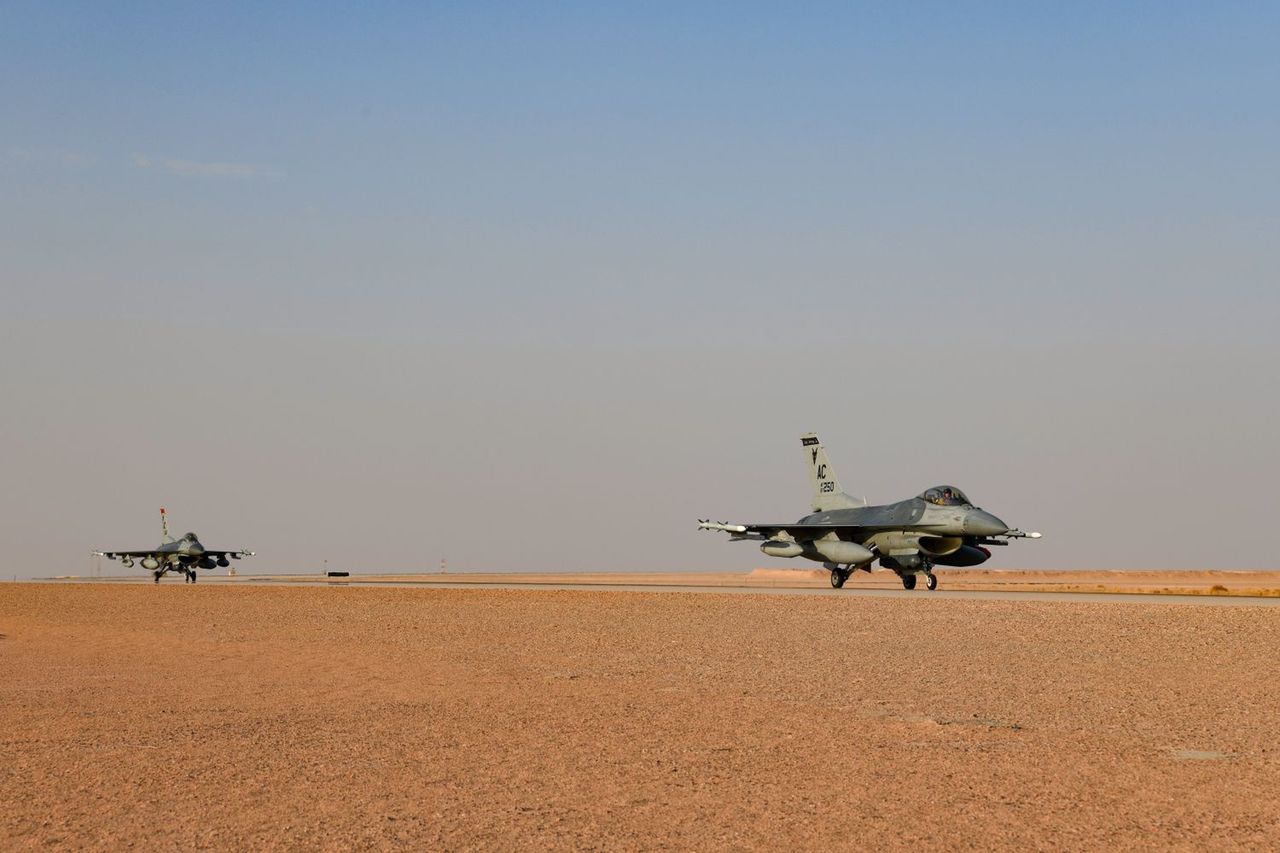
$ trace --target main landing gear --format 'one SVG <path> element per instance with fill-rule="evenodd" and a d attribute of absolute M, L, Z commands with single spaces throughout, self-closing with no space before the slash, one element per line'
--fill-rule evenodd
<path fill-rule="evenodd" d="M 184 582 L 194 584 L 196 581 L 197 576 L 195 570 L 191 569 L 187 569 L 185 572 L 185 578 Z"/>
<path fill-rule="evenodd" d="M 936 589 L 938 584 L 937 576 L 932 572 L 932 563 L 925 563 L 920 571 L 902 571 L 899 576 L 904 588 L 908 590 L 915 590 L 919 577 L 923 576 L 926 589 L 932 591 Z M 825 564 L 830 573 L 829 578 L 831 586 L 836 589 L 842 588 L 853 572 L 854 568 L 844 568 L 831 564 Z"/>
<path fill-rule="evenodd" d="M 908 590 L 912 590 L 916 588 L 917 582 L 917 574 L 912 573 L 901 576 L 901 578 L 904 588 Z M 930 572 L 923 573 L 925 580 L 926 589 L 931 591 L 936 589 L 938 581 L 936 575 Z"/>
<path fill-rule="evenodd" d="M 163 573 L 157 570 L 153 572 L 154 582 L 155 584 L 159 584 L 161 577 Z"/>
<path fill-rule="evenodd" d="M 906 591 L 916 589 L 918 577 L 923 574 L 925 582 L 926 589 L 932 591 L 936 589 L 938 584 L 938 580 L 932 569 L 932 565 L 926 562 L 921 572 L 909 572 L 899 575 Z"/>

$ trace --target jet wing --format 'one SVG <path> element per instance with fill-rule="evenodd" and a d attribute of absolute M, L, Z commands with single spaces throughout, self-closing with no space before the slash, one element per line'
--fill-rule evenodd
<path fill-rule="evenodd" d="M 820 538 L 833 531 L 852 534 L 851 538 L 857 539 L 859 534 L 870 535 L 883 530 L 917 531 L 925 535 L 931 533 L 931 526 L 916 524 L 860 525 L 833 523 L 804 523 L 736 524 L 699 520 L 698 529 L 728 532 L 733 540 L 763 540 L 775 538 L 781 533 L 786 533 L 792 538 L 801 541 Z M 1018 529 L 1011 529 L 1006 532 L 983 538 L 980 544 L 1007 545 L 1010 539 L 1020 538 L 1041 539 L 1041 532 L 1024 532 Z"/>
<path fill-rule="evenodd" d="M 95 556 L 102 556 L 111 559 L 122 557 L 132 558 L 161 557 L 173 556 L 175 552 L 169 551 L 148 550 L 128 551 L 95 551 L 91 552 Z M 233 551 L 205 549 L 199 554 L 216 558 L 224 556 L 235 559 L 254 555 L 255 552 L 247 550 L 237 550 Z"/>
<path fill-rule="evenodd" d="M 740 524 L 718 523 L 700 519 L 698 529 L 722 531 L 730 533 L 733 539 L 771 539 L 784 532 L 797 539 L 805 539 L 818 538 L 833 531 L 869 531 L 877 529 L 858 525 L 838 524 L 809 524 L 793 522 L 762 524 Z"/>
<path fill-rule="evenodd" d="M 116 559 L 117 557 L 140 558 L 165 556 L 167 553 L 154 550 L 122 551 L 95 551 L 92 552 L 93 556 L 104 556 L 110 559 Z"/>

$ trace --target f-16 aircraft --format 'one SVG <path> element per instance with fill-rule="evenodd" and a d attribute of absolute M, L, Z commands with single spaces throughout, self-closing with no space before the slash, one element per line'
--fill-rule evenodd
<path fill-rule="evenodd" d="M 830 572 L 831 586 L 841 588 L 855 569 L 870 572 L 875 561 L 898 574 L 906 590 L 914 589 L 921 574 L 929 591 L 937 588 L 934 565 L 971 567 L 990 559 L 990 546 L 1006 546 L 1012 538 L 1038 539 L 1042 534 L 1014 529 L 995 516 L 974 505 L 963 492 L 952 486 L 934 486 L 915 498 L 878 506 L 868 506 L 865 500 L 844 493 L 816 434 L 810 433 L 801 437 L 812 488 L 812 512 L 794 523 L 736 524 L 699 520 L 699 529 L 730 532 L 732 541 L 747 540 L 764 541 L 760 548 L 767 556 L 819 560 Z"/>
<path fill-rule="evenodd" d="M 230 560 L 254 555 L 252 551 L 242 549 L 233 551 L 205 549 L 194 532 L 185 533 L 181 539 L 175 540 L 169 534 L 166 511 L 161 507 L 162 542 L 156 549 L 129 551 L 93 551 L 93 555 L 106 557 L 112 560 L 119 559 L 124 567 L 132 567 L 136 559 L 143 569 L 151 570 L 156 584 L 168 571 L 183 572 L 185 582 L 196 583 L 196 568 L 208 569 L 230 566 Z"/>

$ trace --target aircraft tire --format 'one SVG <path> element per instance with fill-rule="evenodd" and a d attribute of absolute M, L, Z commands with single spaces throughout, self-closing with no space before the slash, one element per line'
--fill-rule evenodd
<path fill-rule="evenodd" d="M 848 578 L 848 573 L 840 569 L 836 568 L 831 570 L 830 575 L 830 582 L 832 587 L 837 589 L 842 588 L 845 582 Z"/>
<path fill-rule="evenodd" d="M 193 584 L 196 583 L 198 575 L 196 571 L 192 570 L 190 574 L 191 583 Z"/>
<path fill-rule="evenodd" d="M 907 573 L 900 576 L 905 589 L 910 590 L 915 589 L 917 579 L 915 573 Z"/>
<path fill-rule="evenodd" d="M 156 584 L 160 583 L 161 573 L 158 571 L 153 572 L 154 582 Z"/>
<path fill-rule="evenodd" d="M 936 575 L 931 572 L 926 574 L 926 588 L 931 591 L 936 590 L 938 582 Z"/>

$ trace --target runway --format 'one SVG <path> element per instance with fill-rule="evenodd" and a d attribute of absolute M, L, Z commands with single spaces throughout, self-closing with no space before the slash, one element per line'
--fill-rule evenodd
<path fill-rule="evenodd" d="M 1158 594 L 1029 592 L 986 590 L 937 590 L 933 591 L 880 589 L 829 589 L 766 587 L 732 587 L 710 586 L 504 583 L 371 583 L 331 581 L 322 585 L 379 586 L 426 586 L 455 589 L 479 588 L 483 589 L 646 592 L 824 597 L 848 597 L 998 601 L 1107 602 L 1125 604 L 1183 604 L 1217 606 L 1280 607 L 1280 598 L 1260 598 L 1241 596 L 1164 595 Z"/>
<path fill-rule="evenodd" d="M 486 580 L 444 580 L 433 578 L 396 580 L 390 579 L 369 580 L 281 575 L 233 578 L 221 577 L 203 578 L 197 585 L 340 587 L 421 588 L 491 590 L 675 593 L 847 598 L 851 597 L 957 601 L 1009 601 L 1146 605 L 1193 605 L 1215 607 L 1280 607 L 1280 597 L 1237 595 L 1191 595 L 1115 592 L 1085 592 L 943 589 L 933 591 L 859 587 L 773 586 L 723 584 L 719 585 L 665 583 L 560 582 L 529 580 L 498 581 Z M 149 578 L 67 579 L 52 580 L 56 583 L 76 582 L 154 585 Z M 174 584 L 177 579 L 166 579 L 163 583 Z"/>

